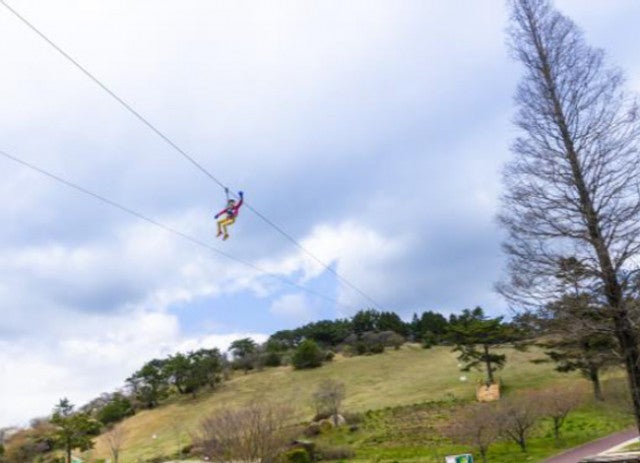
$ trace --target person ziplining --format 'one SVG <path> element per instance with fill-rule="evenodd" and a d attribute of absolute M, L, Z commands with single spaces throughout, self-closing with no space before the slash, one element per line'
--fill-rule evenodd
<path fill-rule="evenodd" d="M 237 203 L 233 198 L 229 198 L 229 193 L 228 188 L 225 188 L 225 192 L 227 196 L 227 204 L 225 208 L 215 215 L 215 219 L 217 219 L 224 214 L 226 216 L 218 220 L 217 225 L 217 237 L 222 236 L 222 240 L 227 240 L 229 236 L 227 227 L 235 223 L 236 217 L 238 216 L 239 210 L 243 203 L 243 191 L 238 191 L 239 200 Z"/>

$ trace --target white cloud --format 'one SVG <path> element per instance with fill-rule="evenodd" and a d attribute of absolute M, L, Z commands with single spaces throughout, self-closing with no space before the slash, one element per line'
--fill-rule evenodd
<path fill-rule="evenodd" d="M 160 358 L 176 352 L 185 352 L 193 349 L 218 347 L 224 352 L 233 340 L 249 336 L 261 344 L 269 336 L 259 333 L 231 333 L 193 337 L 185 336 L 180 330 L 178 320 L 175 316 L 161 313 L 135 312 L 111 315 L 75 315 L 73 326 L 78 328 L 58 338 L 42 342 L 32 339 L 9 343 L 0 342 L 0 394 L 11 399 L 0 402 L 0 419 L 3 425 L 17 424 L 22 426 L 30 418 L 49 414 L 60 398 L 67 397 L 77 405 L 81 405 L 96 397 L 103 392 L 112 391 L 124 385 L 124 379 L 152 358 Z"/>
<path fill-rule="evenodd" d="M 325 264 L 334 267 L 336 272 L 373 299 L 382 303 L 390 297 L 394 290 L 393 280 L 400 276 L 392 271 L 392 264 L 407 253 L 411 235 L 401 234 L 393 236 L 383 236 L 374 230 L 351 219 L 334 226 L 326 224 L 318 225 L 312 230 L 309 236 L 301 239 L 303 248 L 313 250 L 313 255 Z M 304 285 L 326 272 L 325 267 L 303 251 L 297 250 L 278 259 L 271 259 L 260 264 L 271 272 L 288 275 L 302 274 L 301 281 Z M 371 305 L 362 295 L 344 283 L 340 282 L 338 301 L 345 306 L 344 311 L 353 312 L 364 306 Z M 273 307 L 280 313 L 295 312 L 295 307 L 304 307 L 304 304 L 294 298 L 286 298 Z"/>
<path fill-rule="evenodd" d="M 162 350 L 176 345 L 180 339 L 177 319 L 169 315 L 139 312 L 113 315 L 77 314 L 67 319 L 70 326 L 68 332 L 56 338 L 39 340 L 33 338 L 4 343 L 0 352 L 0 363 L 6 372 L 0 385 L 0 394 L 13 400 L 4 400 L 0 414 L 4 423 L 23 424 L 28 417 L 42 416 L 50 413 L 57 400 L 66 396 L 75 404 L 81 405 L 102 392 L 110 391 L 122 385 L 125 378 L 146 361 L 160 354 Z"/>
<path fill-rule="evenodd" d="M 304 294 L 286 294 L 281 296 L 272 303 L 270 309 L 271 313 L 288 321 L 299 325 L 307 323 L 317 318 L 317 313 L 312 304 Z"/>

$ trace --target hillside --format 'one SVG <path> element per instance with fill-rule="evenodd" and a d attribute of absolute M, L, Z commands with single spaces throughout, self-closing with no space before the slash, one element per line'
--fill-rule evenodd
<path fill-rule="evenodd" d="M 215 392 L 206 392 L 195 399 L 183 397 L 153 410 L 140 412 L 123 423 L 127 434 L 123 455 L 126 461 L 136 461 L 160 455 L 170 455 L 189 442 L 189 435 L 197 426 L 201 419 L 221 407 L 245 404 L 253 400 L 282 401 L 295 405 L 297 412 L 296 420 L 305 420 L 311 417 L 310 395 L 320 380 L 333 377 L 345 383 L 347 392 L 343 408 L 353 413 L 452 398 L 472 399 L 474 392 L 474 382 L 481 376 L 474 372 L 466 374 L 468 381 L 462 381 L 455 354 L 447 346 L 425 350 L 416 345 L 406 345 L 399 350 L 390 350 L 381 355 L 345 358 L 339 355 L 331 362 L 317 370 L 294 371 L 289 367 L 282 367 L 246 374 L 238 373 Z M 505 349 L 508 359 L 506 367 L 499 374 L 507 390 L 542 386 L 547 383 L 583 382 L 577 375 L 556 373 L 551 365 L 545 364 L 540 365 L 532 364 L 529 360 L 540 356 L 531 352 L 526 353 Z M 109 452 L 102 435 L 91 453 L 91 458 L 108 458 Z"/>

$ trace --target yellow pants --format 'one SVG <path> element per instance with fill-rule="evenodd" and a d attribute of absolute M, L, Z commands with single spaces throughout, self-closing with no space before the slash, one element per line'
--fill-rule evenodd
<path fill-rule="evenodd" d="M 218 234 L 220 234 L 224 233 L 224 238 L 226 239 L 229 235 L 228 236 L 227 226 L 232 225 L 235 221 L 235 217 L 232 217 L 228 218 L 221 219 L 217 222 L 218 228 Z"/>

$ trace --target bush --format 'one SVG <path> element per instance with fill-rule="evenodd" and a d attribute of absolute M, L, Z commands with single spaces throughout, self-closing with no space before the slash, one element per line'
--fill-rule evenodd
<path fill-rule="evenodd" d="M 369 353 L 374 354 L 380 354 L 384 352 L 385 348 L 383 344 L 381 343 L 376 343 L 372 345 L 371 345 L 369 349 Z"/>
<path fill-rule="evenodd" d="M 272 404 L 263 401 L 252 403 L 241 408 L 224 408 L 203 420 L 193 438 L 194 445 L 198 452 L 209 457 L 213 461 L 271 461 L 289 447 L 294 431 L 284 425 L 291 416 L 291 410 L 288 406 L 280 404 Z M 295 435 L 300 431 L 295 430 Z"/>
<path fill-rule="evenodd" d="M 422 347 L 426 349 L 429 349 L 436 345 L 438 340 L 436 336 L 436 335 L 429 331 L 427 331 L 422 338 Z"/>
<path fill-rule="evenodd" d="M 295 369 L 304 369 L 321 367 L 324 356 L 323 352 L 315 341 L 306 338 L 297 348 L 292 358 L 292 363 Z"/>
<path fill-rule="evenodd" d="M 284 461 L 288 463 L 310 463 L 313 461 L 311 457 L 307 451 L 303 448 L 296 448 L 289 451 L 284 454 Z"/>
<path fill-rule="evenodd" d="M 98 411 L 97 415 L 97 419 L 105 425 L 116 423 L 134 414 L 134 409 L 132 404 L 129 399 L 120 394 L 115 394 L 113 399 Z"/>
<path fill-rule="evenodd" d="M 282 365 L 282 354 L 281 354 L 277 352 L 267 352 L 264 356 L 263 361 L 264 365 L 268 367 L 277 367 Z"/>

